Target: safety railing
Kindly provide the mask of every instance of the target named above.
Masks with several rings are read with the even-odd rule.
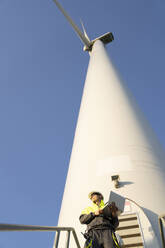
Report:
[[[63,231],[67,232],[67,234],[65,248],[69,248],[70,237],[70,233],[72,233],[76,244],[77,248],[81,248],[78,239],[77,235],[74,229],[75,228],[69,227],[58,227],[40,226],[28,225],[24,225],[6,224],[0,224],[0,231],[43,231],[52,232],[56,232],[56,235],[54,244],[54,248],[58,248],[59,240],[60,236],[60,232]]]
[[[163,215],[160,215],[158,219],[159,219],[159,226],[160,232],[162,243],[162,247],[165,248],[165,235],[164,231],[165,225],[165,214],[161,214]]]

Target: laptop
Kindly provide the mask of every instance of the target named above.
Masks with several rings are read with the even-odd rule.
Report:
[[[108,203],[111,204],[113,202],[115,202],[115,204],[117,207],[120,213],[122,213],[124,211],[125,203],[125,198],[122,196],[112,191],[111,190]]]

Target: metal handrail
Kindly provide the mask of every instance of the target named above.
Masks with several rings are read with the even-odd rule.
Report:
[[[67,231],[67,233],[66,248],[70,247],[69,246],[70,236],[70,232],[72,232],[75,242],[77,246],[77,248],[81,248],[78,239],[77,235],[74,228],[70,227],[61,227],[53,226],[55,227],[43,226],[26,225],[8,224],[0,224],[0,231],[38,231],[57,232],[56,238],[55,241],[55,248],[59,247],[58,246],[59,238],[61,230],[62,231]]]
[[[164,223],[164,227],[165,225],[165,214],[163,214],[158,217],[159,222],[159,226],[161,237],[162,243],[162,247],[165,248],[165,235],[163,225],[163,221]]]

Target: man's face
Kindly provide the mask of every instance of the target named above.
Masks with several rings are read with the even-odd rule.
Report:
[[[101,195],[97,195],[96,194],[92,195],[91,199],[93,203],[97,204],[98,206],[100,203],[102,198]]]

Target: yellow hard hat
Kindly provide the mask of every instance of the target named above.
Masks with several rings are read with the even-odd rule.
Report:
[[[96,195],[100,195],[102,197],[102,201],[104,199],[103,195],[101,195],[103,194],[97,191],[93,191],[89,193],[88,196],[90,200],[94,194],[95,195],[96,193]]]

